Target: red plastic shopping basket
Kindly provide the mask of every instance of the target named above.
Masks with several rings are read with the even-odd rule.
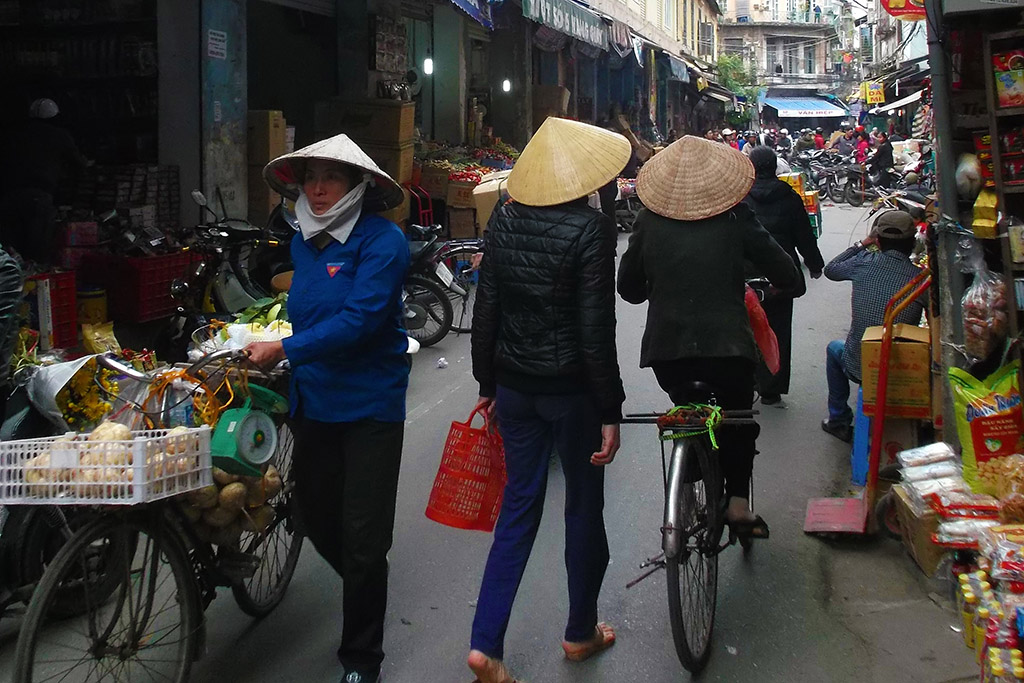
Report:
[[[471,427],[474,417],[481,412],[478,408],[472,412],[465,423],[453,421],[444,448],[440,464],[425,512],[427,517],[437,522],[456,528],[489,532],[493,530],[500,510],[506,479],[504,452],[501,437],[484,414],[484,428]]]

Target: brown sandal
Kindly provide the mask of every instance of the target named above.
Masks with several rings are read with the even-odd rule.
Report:
[[[597,626],[597,631],[601,638],[601,642],[592,641],[581,643],[570,643],[564,640],[562,645],[566,658],[575,662],[581,662],[609,648],[615,643],[616,637],[615,632],[611,626],[605,622],[600,622]]]

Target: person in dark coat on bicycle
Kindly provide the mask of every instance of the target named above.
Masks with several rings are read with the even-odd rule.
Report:
[[[618,175],[631,156],[630,142],[617,133],[573,121],[549,117],[528,144],[509,177],[507,187],[512,200],[499,209],[489,223],[472,324],[473,371],[481,389],[477,407],[496,415],[504,444],[508,480],[482,582],[473,625],[468,664],[481,683],[511,683],[512,678],[502,662],[505,635],[515,597],[540,524],[551,453],[557,451],[565,477],[565,557],[568,576],[569,614],[562,645],[567,658],[577,662],[613,645],[616,636],[610,625],[598,622],[597,602],[610,554],[603,520],[604,466],[611,463],[619,447],[619,426],[624,395],[616,352],[614,263],[617,232],[611,219],[587,206],[587,196]]]
[[[821,278],[824,263],[803,201],[790,185],[776,177],[778,158],[768,147],[755,148],[750,158],[755,170],[755,182],[744,201],[775,240],[790,256],[798,270],[797,286],[789,290],[769,293],[762,304],[770,324],[778,340],[780,356],[780,368],[777,374],[771,374],[762,362],[758,368],[758,384],[762,405],[781,404],[782,395],[789,393],[791,367],[793,301],[807,291],[797,251],[803,258],[812,279]],[[755,267],[751,275],[760,276]]]
[[[712,385],[718,405],[726,410],[750,410],[753,404],[757,351],[744,300],[746,262],[750,262],[778,288],[789,289],[799,284],[799,275],[792,259],[759,222],[748,206],[741,203],[754,183],[754,168],[743,153],[688,135],[656,155],[641,169],[636,190],[646,209],[641,211],[619,267],[618,292],[627,302],[638,304],[648,301],[647,322],[640,353],[640,367],[652,367],[659,384],[678,405],[689,400],[679,392],[690,382],[699,381]],[[741,538],[768,538],[768,525],[749,509],[750,485],[758,426],[754,424],[721,431],[718,441],[728,503],[726,517],[734,534]]]

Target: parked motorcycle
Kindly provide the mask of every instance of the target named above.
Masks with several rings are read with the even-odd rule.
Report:
[[[882,184],[882,171],[870,172],[866,165],[853,163],[847,166],[847,180],[844,192],[844,197],[849,204],[856,208],[861,206],[868,200],[878,197],[891,191]]]
[[[430,346],[437,343],[451,331],[454,319],[452,301],[448,294],[449,290],[461,297],[467,294],[443,260],[435,258],[444,245],[440,238],[443,229],[441,225],[423,226],[411,224],[409,228],[411,239],[409,243],[411,260],[409,272],[403,290],[403,302],[405,309],[405,322],[408,334],[423,346]]]
[[[273,250],[283,264],[291,263],[286,250],[268,229],[261,229],[244,220],[219,216],[210,208],[206,198],[199,190],[193,190],[192,199],[213,217],[210,222],[196,226],[183,236],[183,240],[198,257],[188,275],[172,281],[171,294],[178,304],[177,310],[160,339],[156,349],[158,357],[173,363],[187,360],[187,350],[194,331],[209,324],[213,318],[226,319],[270,294],[269,279],[275,274],[273,261],[267,257],[265,280],[257,281],[252,276],[260,274],[259,267],[249,270],[258,256]]]
[[[635,182],[621,187],[618,198],[615,203],[615,212],[617,227],[624,232],[632,232],[634,224],[640,210],[644,208],[643,204],[640,200],[636,193],[635,186]]]

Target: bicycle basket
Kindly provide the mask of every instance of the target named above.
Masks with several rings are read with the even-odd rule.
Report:
[[[492,532],[500,510],[505,485],[507,481],[502,438],[486,419],[484,428],[472,428],[472,420],[481,411],[475,410],[464,423],[453,421],[443,451],[441,461],[431,492],[425,513],[427,517],[439,523],[456,528]]]
[[[154,430],[132,431],[132,441],[88,441],[84,435],[70,433],[63,436],[21,440],[0,443],[0,504],[109,505],[130,505],[150,502],[188,492],[212,484],[212,471],[209,426],[184,430]]]

